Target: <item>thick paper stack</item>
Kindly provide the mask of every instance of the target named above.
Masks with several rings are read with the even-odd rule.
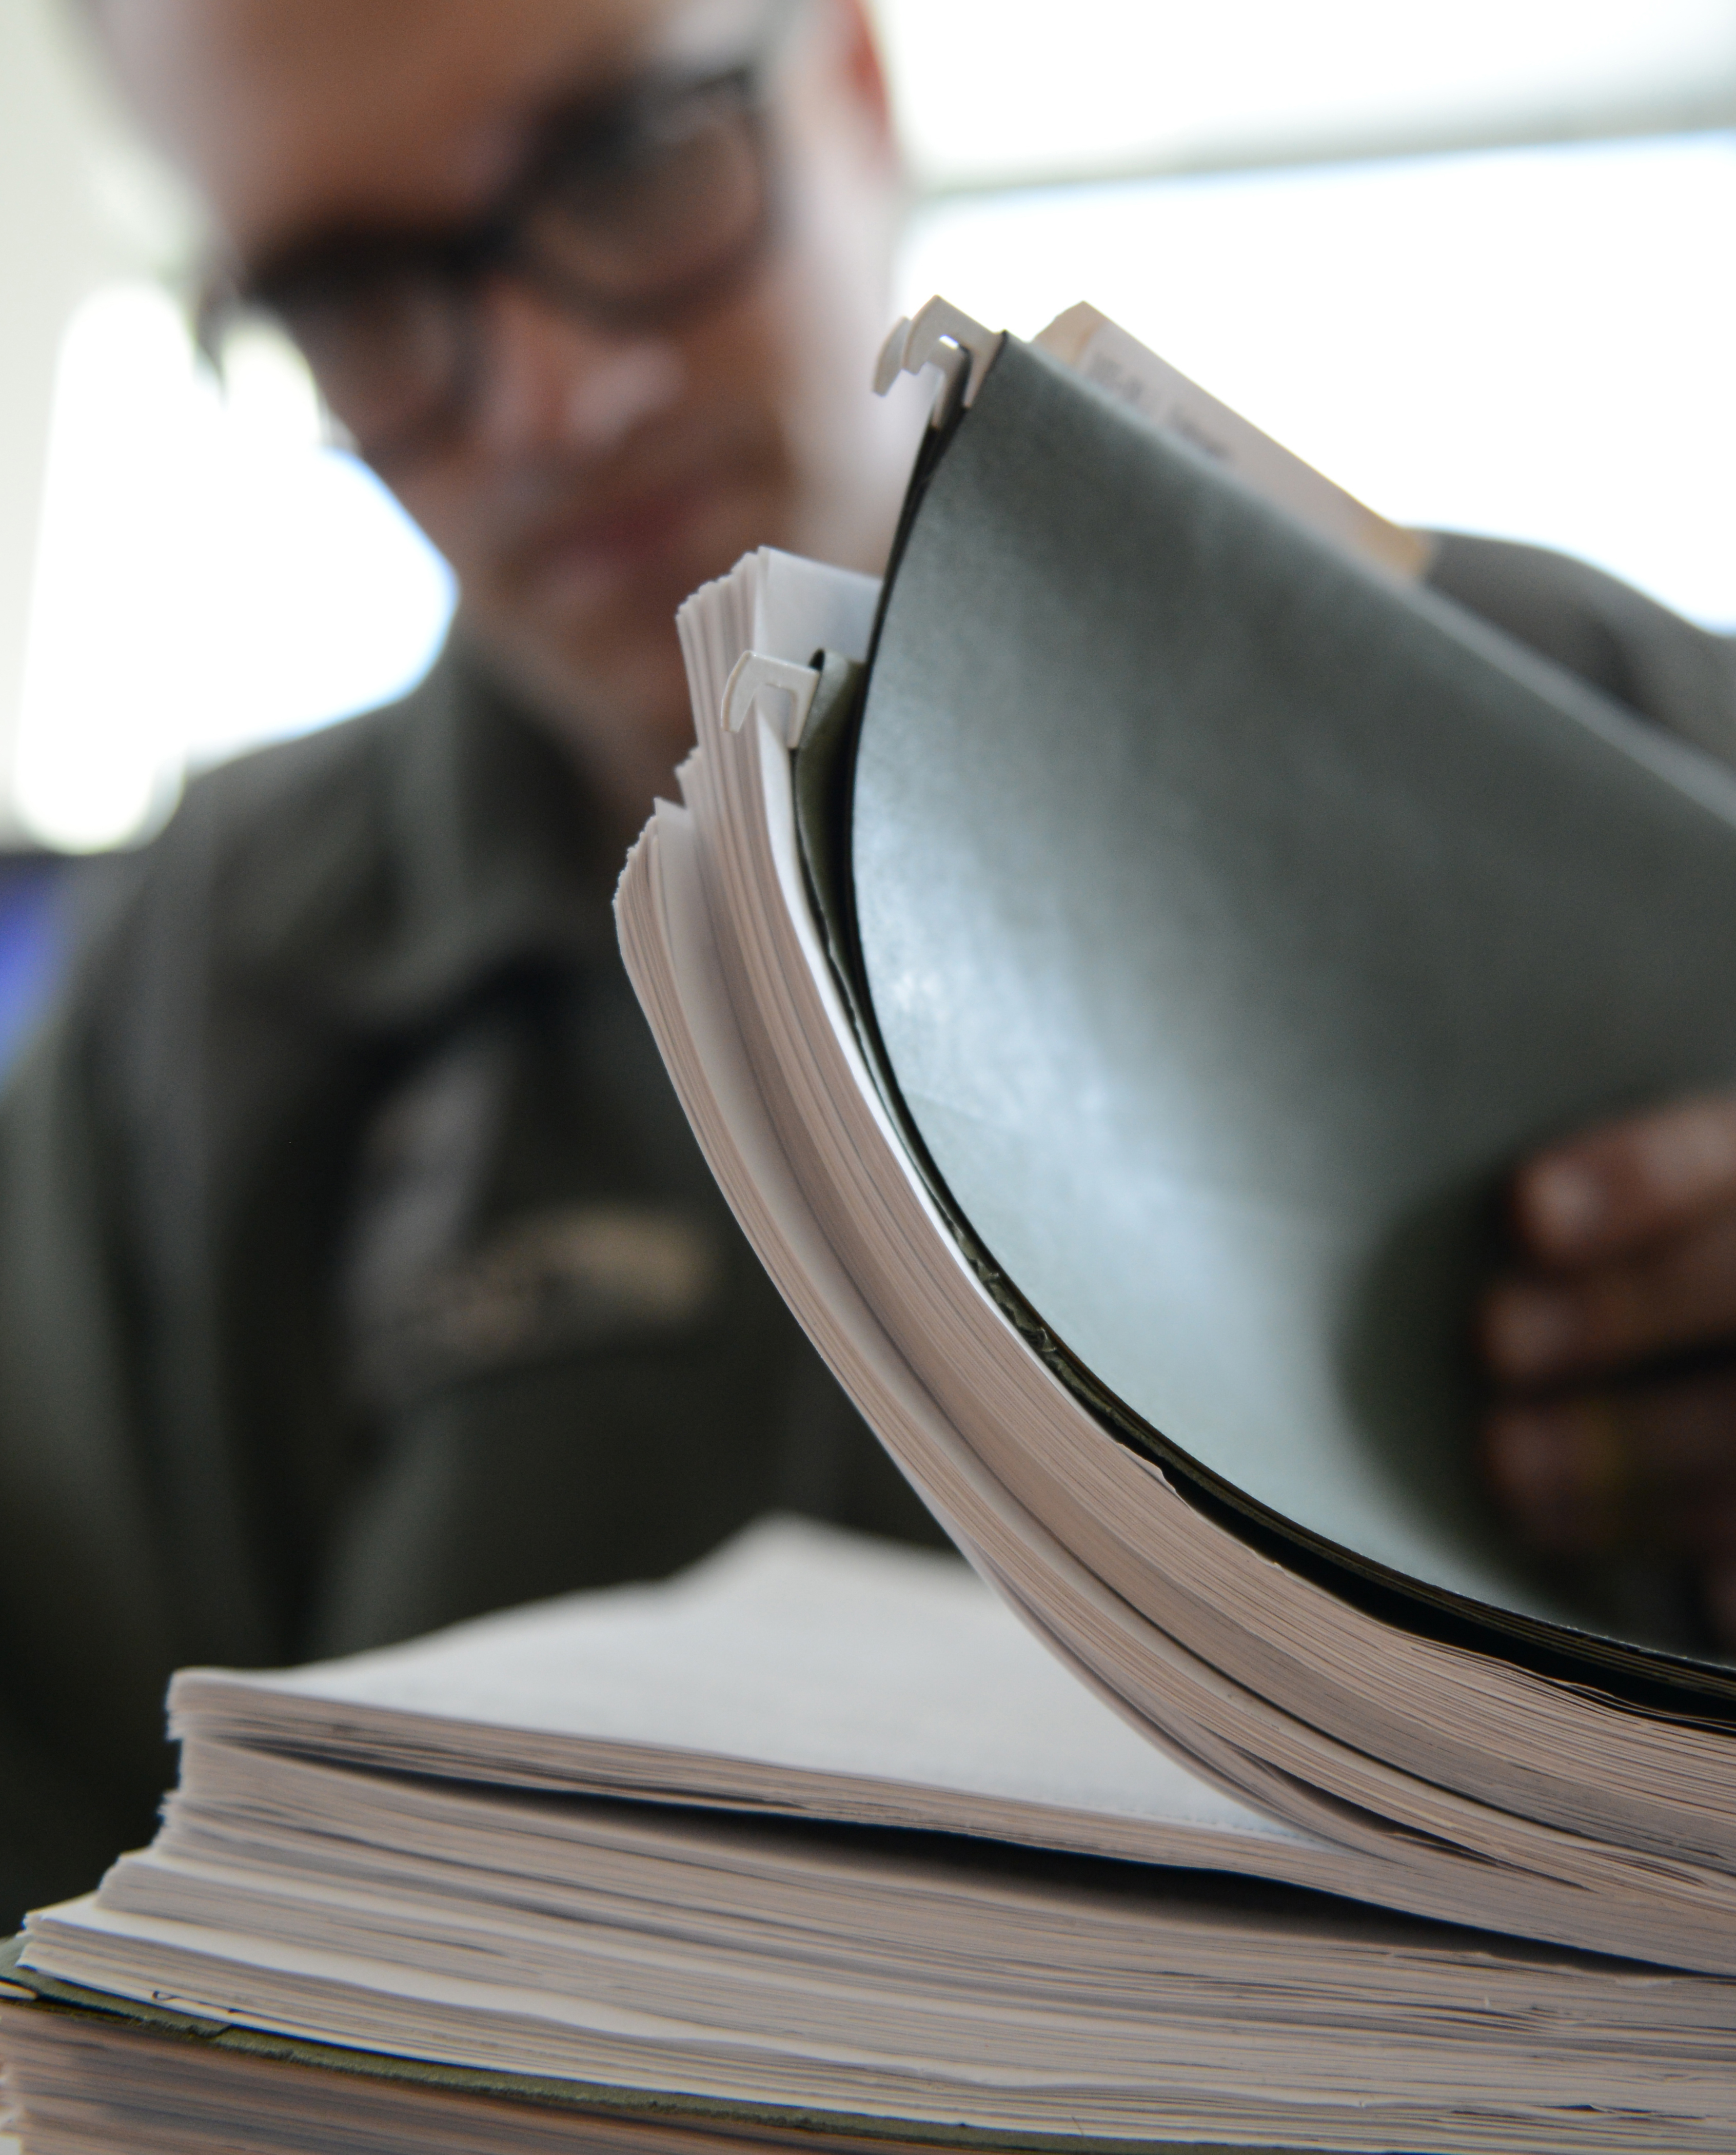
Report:
[[[668,1587],[623,1589],[484,1620],[424,1642],[280,1676],[190,1671],[173,1692],[183,1771],[155,1845],[119,1863],[92,1899],[33,1918],[18,1974],[69,2009],[0,2008],[0,2035],[30,2155],[131,2155],[678,2145],[703,2155],[708,2133],[824,2148],[861,2142],[1503,2150],[1727,2148],[1736,2129],[1736,2092],[1726,2068],[1736,1985],[1401,1918],[1313,1890],[1356,1877],[1345,1850],[1264,1819],[1172,1763],[1071,1678],[961,1564],[793,1523],[768,1523]]]

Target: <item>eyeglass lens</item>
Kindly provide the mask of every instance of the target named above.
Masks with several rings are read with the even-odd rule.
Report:
[[[271,300],[309,361],[334,414],[376,462],[406,452],[459,415],[477,367],[477,285],[492,264],[528,279],[557,304],[622,325],[666,319],[723,283],[756,250],[768,219],[768,188],[758,121],[745,85],[732,78],[651,100],[602,141],[590,130],[564,145],[556,139],[500,231],[473,262],[456,263],[432,247],[380,243],[299,276]]]

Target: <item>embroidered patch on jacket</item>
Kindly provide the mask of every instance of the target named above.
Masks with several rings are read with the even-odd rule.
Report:
[[[702,1317],[718,1289],[721,1269],[713,1238],[702,1222],[677,1210],[623,1202],[597,1202],[549,1209],[517,1216],[473,1246],[394,1280],[390,1294],[370,1297],[359,1341],[364,1380],[371,1391],[397,1399],[493,1368],[644,1336],[678,1333]]]

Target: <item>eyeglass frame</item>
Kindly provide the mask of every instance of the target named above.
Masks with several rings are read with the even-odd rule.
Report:
[[[765,255],[781,223],[783,204],[768,124],[770,79],[804,0],[776,0],[748,57],[714,71],[653,67],[616,90],[552,109],[539,125],[537,144],[490,209],[446,233],[339,228],[289,245],[252,269],[221,265],[207,274],[194,305],[197,348],[221,375],[223,346],[243,319],[253,314],[273,320],[300,349],[283,292],[294,282],[325,274],[341,279],[347,264],[375,255],[384,267],[406,264],[425,269],[447,298],[456,324],[452,380],[426,416],[380,442],[359,442],[321,393],[331,434],[378,467],[409,461],[459,433],[473,414],[483,379],[485,339],[478,331],[479,294],[490,277],[509,274],[574,316],[619,330],[675,328],[721,299]],[[583,290],[523,247],[524,229],[576,162],[575,146],[602,139],[637,115],[721,94],[735,98],[758,180],[758,210],[740,236],[722,256],[671,287],[626,299]]]

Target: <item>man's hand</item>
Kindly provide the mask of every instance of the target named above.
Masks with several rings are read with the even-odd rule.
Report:
[[[1592,1131],[1534,1158],[1516,1173],[1511,1195],[1519,1266],[1490,1290],[1479,1313],[1479,1346],[1498,1392],[1483,1430],[1483,1464],[1491,1490],[1519,1529],[1539,1548],[1567,1556],[1639,1546],[1678,1554],[1699,1572],[1706,1617],[1724,1644],[1736,1648],[1736,1097],[1693,1101]]]

